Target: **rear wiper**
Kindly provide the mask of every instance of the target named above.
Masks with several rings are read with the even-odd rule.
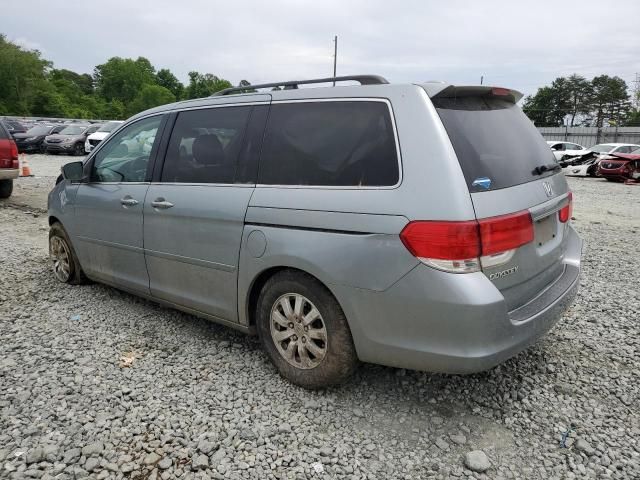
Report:
[[[536,175],[540,175],[544,173],[544,172],[557,170],[562,168],[559,164],[555,163],[551,163],[553,164],[550,164],[538,166],[533,170],[532,174]]]

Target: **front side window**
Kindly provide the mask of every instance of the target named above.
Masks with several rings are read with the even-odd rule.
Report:
[[[377,101],[344,101],[311,102],[272,104],[260,162],[258,183],[272,185],[344,186],[393,186],[399,182],[400,174],[394,132],[389,108],[386,103]]]
[[[115,136],[109,138],[101,149],[95,155],[90,178],[92,182],[141,182],[145,181],[148,165],[152,150],[161,121],[161,116],[154,116],[136,122],[119,131]]]
[[[229,184],[235,182],[238,156],[243,142],[244,134],[251,109],[250,105],[237,107],[222,107],[183,111],[178,114],[169,142],[161,177],[161,182],[176,183],[215,183]]]

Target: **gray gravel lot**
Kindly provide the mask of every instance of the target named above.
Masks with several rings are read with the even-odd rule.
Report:
[[[587,243],[580,295],[560,323],[541,343],[489,372],[468,376],[440,375],[363,365],[348,386],[312,393],[288,384],[278,376],[254,338],[100,285],[74,287],[56,283],[47,265],[47,222],[43,202],[64,157],[29,157],[37,177],[19,180],[16,197],[0,204],[0,478],[231,478],[350,478],[354,479],[481,478],[640,478],[640,253],[640,188],[593,179],[569,179],[576,200],[574,224]]]

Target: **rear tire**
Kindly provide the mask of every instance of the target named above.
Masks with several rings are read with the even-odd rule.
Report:
[[[13,180],[9,179],[3,179],[5,180],[0,180],[0,198],[5,199],[3,198],[8,198],[11,196],[13,189]]]
[[[352,375],[357,367],[358,361],[350,330],[345,316],[337,301],[324,285],[314,278],[301,272],[286,270],[276,274],[267,281],[259,296],[256,309],[256,321],[259,338],[268,355],[280,374],[292,383],[308,389],[317,389],[346,382]]]
[[[59,282],[75,285],[90,283],[89,282],[83,271],[67,234],[63,227],[58,221],[51,225],[49,235],[49,253],[54,275]]]

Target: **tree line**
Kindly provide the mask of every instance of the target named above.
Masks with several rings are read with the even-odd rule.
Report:
[[[560,77],[555,79],[550,86],[545,86],[539,89],[536,94],[525,98],[523,105],[523,110],[532,121],[539,127],[567,126],[617,126],[640,125],[640,92],[636,91],[633,99],[626,83],[622,78],[615,76],[601,75],[589,80],[582,76],[575,74],[568,77]]]
[[[54,68],[53,63],[43,58],[39,51],[26,49],[8,40],[5,35],[0,34],[0,115],[33,116],[79,118],[123,119],[148,108],[180,100],[206,97],[218,91],[232,86],[230,82],[211,73],[189,72],[186,86],[167,68],[157,70],[144,56],[136,59],[114,57],[95,67],[92,74],[74,72],[70,70]],[[616,76],[600,75],[590,80],[575,74],[568,77],[560,77],[524,100],[523,110],[537,126],[573,126],[640,125],[640,92],[634,93],[637,98],[631,99],[626,81]],[[242,80],[238,85],[250,87],[248,80]]]
[[[144,56],[136,59],[114,57],[95,67],[93,74],[77,73],[70,70],[54,68],[53,63],[43,58],[39,51],[25,49],[7,39],[5,35],[0,34],[0,115],[32,116],[97,119],[124,119],[134,114],[152,107],[181,100],[205,97],[225,88],[233,86],[230,82],[211,73],[189,72],[189,82],[184,86],[170,70],[165,68],[158,70]],[[241,86],[249,85],[249,81],[243,80]]]

